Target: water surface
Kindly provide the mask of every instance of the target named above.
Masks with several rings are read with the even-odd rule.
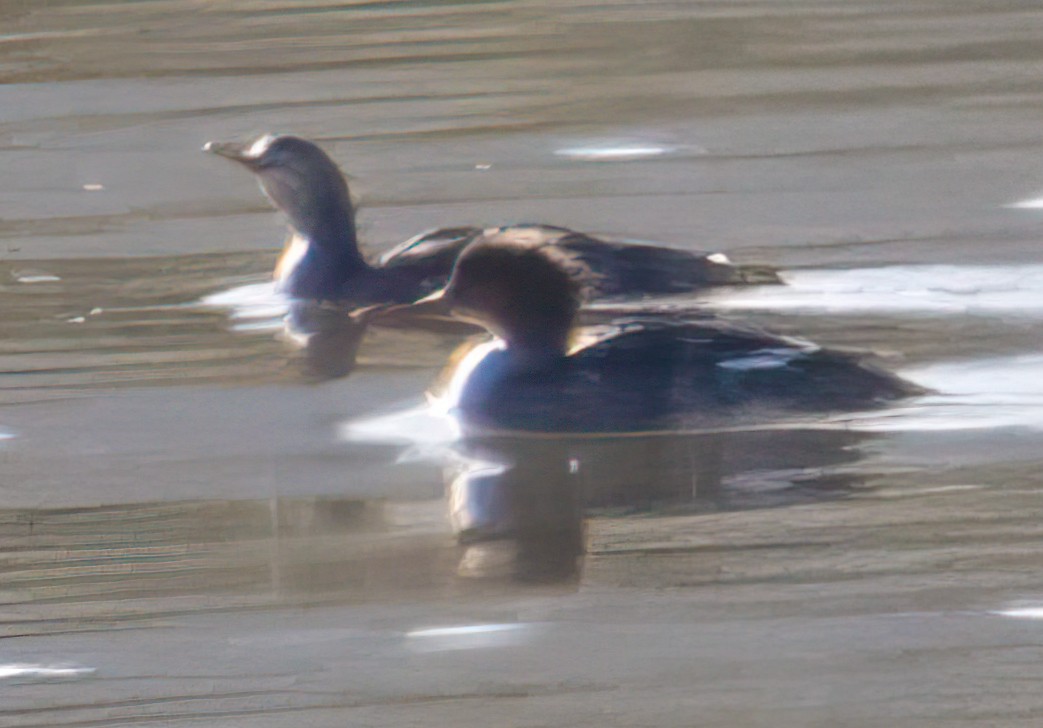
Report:
[[[1034,725],[1039,714],[1041,549],[1040,251],[1043,129],[1043,13],[1029,0],[651,2],[199,2],[195,1],[0,3],[0,636],[0,723],[17,727],[67,725],[489,725],[490,719],[528,725]],[[435,226],[541,221],[780,266],[789,285],[660,302],[658,306],[712,311],[827,344],[876,350],[888,366],[935,391],[887,412],[732,431],[601,437],[505,437],[456,442],[428,421],[408,421],[460,334],[376,326],[359,338],[352,375],[318,384],[313,361],[279,334],[279,305],[265,283],[285,233],[245,172],[197,151],[209,139],[244,139],[273,130],[314,137],[351,173],[364,242],[371,254]]]

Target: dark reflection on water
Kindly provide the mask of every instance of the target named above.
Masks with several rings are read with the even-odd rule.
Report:
[[[704,434],[654,434],[614,437],[609,435],[592,438],[561,436],[502,436],[466,439],[453,448],[461,461],[450,480],[454,507],[468,510],[463,522],[490,522],[489,532],[499,532],[501,519],[495,516],[496,503],[512,501],[510,496],[485,496],[487,492],[550,488],[545,482],[558,482],[557,491],[576,491],[585,507],[606,515],[651,512],[695,512],[727,509],[768,507],[841,496],[859,484],[859,476],[852,471],[845,476],[832,468],[857,462],[860,457],[858,446],[874,436],[842,430],[783,429],[759,432],[720,432]],[[475,508],[465,506],[471,499],[462,494],[475,490]],[[489,514],[481,513],[486,499],[492,503]],[[462,530],[486,530],[477,526]]]
[[[366,323],[354,319],[343,310],[305,304],[292,306],[285,327],[300,344],[304,352],[303,369],[305,375],[320,380],[337,379],[348,375],[355,369],[359,350],[367,327]]]
[[[860,485],[862,475],[837,467],[859,460],[858,444],[868,438],[862,434],[837,431],[791,430],[767,433],[746,432],[629,437],[507,436],[467,438],[452,448],[456,456],[446,473],[449,519],[459,539],[466,545],[508,540],[513,546],[512,574],[522,580],[538,580],[578,576],[578,559],[583,553],[583,518],[588,514],[609,517],[636,515],[696,513],[735,509],[771,507],[843,497]]]

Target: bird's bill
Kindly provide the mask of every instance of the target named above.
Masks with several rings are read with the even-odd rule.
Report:
[[[247,144],[236,142],[227,142],[209,141],[202,147],[202,151],[224,157],[250,167],[255,166],[258,157],[254,152],[254,144]]]
[[[403,304],[378,304],[358,309],[351,314],[352,318],[365,323],[397,317],[449,317],[450,311],[447,302],[443,297],[443,291],[439,290],[413,303]]]
[[[446,298],[446,292],[447,288],[443,287],[419,299],[412,304],[413,307],[422,304],[433,304],[439,301],[439,305],[445,308],[447,303]]]

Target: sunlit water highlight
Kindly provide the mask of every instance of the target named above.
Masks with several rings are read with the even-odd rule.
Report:
[[[0,664],[0,680],[11,679],[29,680],[36,679],[67,679],[87,676],[95,672],[94,668],[59,665],[31,664],[14,663],[10,664]]]
[[[245,332],[275,331],[283,327],[283,319],[289,311],[290,299],[277,290],[277,285],[273,280],[265,282],[248,284],[217,292],[202,298],[199,303],[203,307],[215,308],[228,310],[233,330]]]
[[[1009,427],[1043,429],[1043,355],[1027,355],[942,363],[901,371],[901,375],[936,392],[914,400],[908,405],[889,408],[878,412],[848,416],[839,419],[855,429],[871,431],[935,431],[987,429]]]
[[[521,645],[526,641],[527,633],[532,631],[532,625],[517,623],[502,623],[498,624],[478,624],[413,630],[405,634],[411,648],[417,651],[426,652],[481,649]]]
[[[1005,205],[1003,206],[1009,209],[1043,209],[1043,197],[1035,198],[1023,200]]]
[[[995,611],[991,613],[993,614],[1006,617],[1022,619],[1039,620],[1043,620],[1043,606],[1031,606],[1029,607],[1021,607]]]
[[[819,269],[797,269],[784,271],[785,286],[766,286],[723,292],[714,298],[713,304],[721,309],[740,310],[800,311],[814,313],[856,313],[873,312],[898,315],[964,315],[1034,317],[1043,316],[1043,265],[996,266],[916,265],[841,270]]]
[[[15,274],[15,279],[18,283],[29,284],[57,282],[61,281],[61,277],[44,272],[34,272],[20,272]]]
[[[677,148],[667,145],[648,143],[605,143],[563,148],[554,151],[554,155],[577,161],[600,162],[618,162],[663,156],[676,152]]]
[[[513,624],[484,624],[450,627],[419,629],[406,633],[406,637],[413,638],[452,637],[461,637],[482,634],[486,634],[523,629],[525,625],[511,623]]]
[[[384,414],[350,420],[338,425],[338,438],[345,442],[388,444],[410,446],[398,457],[398,462],[440,460],[445,453],[445,447],[461,438],[461,429],[457,420],[436,404],[427,403]]]

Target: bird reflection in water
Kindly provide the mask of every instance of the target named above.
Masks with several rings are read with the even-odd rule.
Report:
[[[283,337],[299,352],[296,361],[305,379],[318,382],[346,377],[355,370],[364,339],[371,326],[386,329],[396,329],[455,337],[474,333],[480,329],[475,326],[438,313],[405,306],[389,308],[375,307],[356,309],[329,302],[296,300],[291,302],[283,322]]]
[[[453,445],[452,464],[444,470],[450,523],[463,549],[458,575],[473,578],[500,578],[532,583],[560,582],[580,579],[587,546],[586,528],[589,518],[607,519],[640,515],[671,515],[775,507],[846,497],[857,492],[866,476],[852,467],[861,457],[860,445],[874,436],[845,430],[795,429],[785,430],[693,433],[650,433],[640,436],[540,436],[513,434],[465,436]]]
[[[526,582],[568,580],[579,576],[579,559],[584,551],[583,506],[575,468],[570,466],[566,443],[555,439],[501,438],[497,439],[465,441],[459,444],[457,462],[445,471],[450,524],[465,549],[461,562],[461,575],[474,577],[505,576]]]
[[[359,350],[367,328],[365,321],[352,317],[338,307],[305,302],[296,302],[291,305],[285,321],[285,335],[302,351],[299,361],[302,374],[308,379],[321,381],[348,376],[355,368]]]

